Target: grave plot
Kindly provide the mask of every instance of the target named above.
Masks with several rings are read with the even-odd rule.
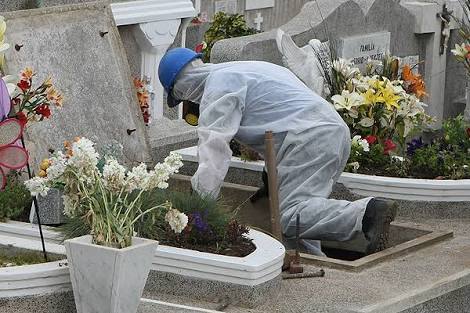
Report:
[[[162,245],[158,247],[152,262],[152,267],[144,293],[144,297],[158,299],[159,295],[178,296],[203,299],[211,301],[215,299],[214,295],[229,298],[233,301],[249,307],[261,304],[277,294],[280,287],[280,276],[285,250],[282,244],[261,232],[252,229],[248,235],[256,249],[245,257],[226,256]],[[57,255],[66,254],[62,243],[63,237],[55,227],[45,227],[43,231],[46,242],[46,248],[51,257],[48,263],[18,267],[0,268],[0,303],[8,303],[9,307],[19,307],[18,312],[27,312],[39,298],[50,303],[45,309],[44,313],[54,310],[61,312],[73,305],[70,289],[70,282],[66,260],[51,262]],[[16,249],[37,251],[41,257],[41,246],[37,226],[19,222],[0,223],[0,247],[2,243],[9,244]],[[253,192],[252,188],[228,185],[222,192],[230,205],[236,206],[247,199]],[[189,187],[187,178],[178,176],[169,183],[172,190],[187,190]],[[32,279],[38,281],[29,288],[19,292],[20,285],[28,282],[23,279]],[[60,306],[54,299],[63,299]],[[26,277],[32,272],[36,273],[29,278]],[[193,288],[196,284],[200,288]]]

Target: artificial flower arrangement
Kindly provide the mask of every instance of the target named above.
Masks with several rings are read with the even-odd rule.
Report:
[[[14,96],[11,101],[14,111],[14,116],[24,125],[32,121],[41,121],[48,118],[52,115],[51,107],[61,108],[63,103],[63,97],[53,85],[51,77],[49,77],[36,87],[33,86],[33,78],[37,75],[32,68],[26,68],[21,72],[19,81],[17,84],[17,88],[18,92]]]
[[[45,197],[51,188],[57,188],[63,190],[64,213],[69,217],[80,217],[85,224],[89,226],[95,244],[119,248],[130,247],[135,223],[148,213],[157,209],[166,212],[166,220],[175,232],[181,232],[186,226],[188,220],[187,216],[174,209],[169,202],[156,203],[142,211],[142,195],[147,191],[155,189],[166,189],[168,185],[167,181],[171,175],[177,172],[182,165],[181,158],[178,154],[172,153],[161,163],[156,164],[154,168],[149,171],[144,163],[128,170],[112,157],[100,158],[94,147],[94,143],[85,138],[76,138],[75,142],[65,144],[65,154],[59,151],[41,164],[42,175],[25,182],[26,186],[33,196],[41,195]]]
[[[137,78],[135,77],[133,81],[136,89],[140,110],[141,110],[145,125],[146,124],[148,124],[150,120],[150,108],[149,104],[150,98],[150,94],[148,89],[149,81],[144,79]]]

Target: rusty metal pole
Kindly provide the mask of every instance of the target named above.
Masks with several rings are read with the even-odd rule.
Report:
[[[269,195],[271,224],[272,228],[272,233],[275,237],[277,239],[282,242],[282,232],[280,224],[279,197],[278,183],[277,174],[277,164],[275,151],[274,146],[274,140],[272,131],[266,131],[265,136],[265,160],[268,176]]]

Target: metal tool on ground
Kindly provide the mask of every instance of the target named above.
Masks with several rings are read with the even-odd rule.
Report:
[[[279,197],[277,175],[277,168],[276,155],[274,147],[274,140],[272,131],[266,131],[265,136],[265,160],[268,176],[269,195],[270,209],[270,216],[271,222],[272,232],[275,238],[282,242],[282,234],[280,222],[279,201]]]

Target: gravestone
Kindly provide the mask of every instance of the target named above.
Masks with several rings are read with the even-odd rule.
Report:
[[[377,33],[373,33],[349,37],[344,37],[339,40],[338,51],[338,57],[351,60],[353,64],[360,68],[364,68],[369,59],[374,60],[381,61],[385,55],[390,53],[391,32],[379,32]]]
[[[137,102],[136,95],[125,53],[109,6],[102,2],[4,13],[7,24],[6,39],[12,46],[23,45],[20,50],[10,49],[6,55],[7,72],[13,74],[19,73],[26,66],[32,67],[39,73],[35,79],[36,84],[43,81],[50,74],[55,86],[64,96],[63,109],[54,109],[51,118],[39,123],[32,123],[26,130],[27,147],[30,152],[32,169],[37,169],[40,160],[49,156],[49,150],[63,150],[63,142],[78,136],[88,138],[96,143],[97,148],[114,143],[122,144],[124,157],[123,162],[129,165],[138,162],[151,162],[145,128]],[[59,200],[51,200],[41,201],[41,211],[43,222],[47,224],[61,223],[57,218],[57,210],[63,211]]]

